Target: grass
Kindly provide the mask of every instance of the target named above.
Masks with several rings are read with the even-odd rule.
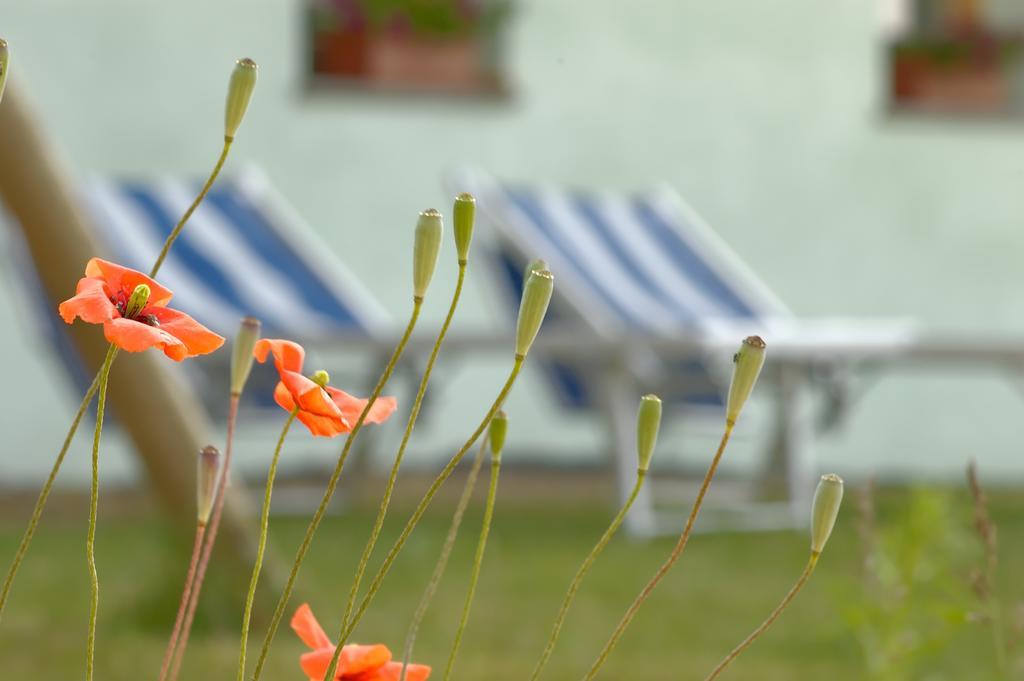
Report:
[[[796,578],[806,558],[807,539],[803,532],[695,536],[681,562],[638,616],[600,676],[605,679],[671,679],[699,681],[729,649],[759,623]],[[558,602],[575,568],[611,517],[602,491],[544,499],[517,494],[514,482],[501,494],[477,598],[455,677],[499,681],[526,678],[541,650]],[[102,588],[96,676],[105,681],[125,681],[156,676],[187,557],[155,511],[127,503],[106,503],[96,544]],[[84,658],[88,589],[85,566],[83,518],[75,500],[66,500],[43,526],[25,564],[0,630],[3,679],[70,679],[80,676]],[[722,677],[766,681],[852,681],[866,678],[859,645],[840,615],[840,603],[857,581],[860,564],[854,503],[847,503],[816,576],[779,623]],[[545,677],[554,681],[580,679],[625,608],[670,549],[673,538],[639,543],[620,536],[613,542],[585,582]],[[385,643],[398,652],[443,538],[453,503],[447,496],[424,518],[357,633],[357,641]],[[343,515],[324,522],[301,578],[301,590],[330,633],[336,630],[351,576],[375,509],[361,502]],[[211,583],[181,679],[230,679],[237,657],[237,632],[244,581],[220,576]],[[470,509],[447,575],[421,631],[415,660],[442,666],[458,617],[482,510],[479,503]],[[1024,572],[1024,500],[1019,493],[993,493],[993,516],[1001,531],[1003,588],[1017,588],[1007,576]],[[977,673],[976,662],[988,658],[989,644],[983,632],[958,637],[947,651],[938,653],[929,679],[988,678]],[[266,680],[303,679],[296,661],[303,648],[289,629],[282,628],[269,660]],[[306,524],[302,519],[273,518],[270,547],[281,559],[291,555]],[[0,555],[11,555],[19,535],[25,509],[6,510],[0,532]],[[385,549],[406,517],[416,492],[401,488],[380,547]],[[900,519],[905,492],[888,490],[883,496],[880,523]],[[257,622],[252,645],[259,646],[263,629]],[[963,524],[969,528],[970,517],[965,505]]]

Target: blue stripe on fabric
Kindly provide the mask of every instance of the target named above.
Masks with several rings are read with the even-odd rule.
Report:
[[[264,262],[279,272],[297,287],[305,305],[334,321],[339,328],[364,328],[359,319],[350,307],[338,298],[326,284],[314,275],[300,257],[276,231],[264,215],[247,200],[242,199],[236,191],[220,190],[209,193],[207,203],[219,211],[240,239],[248,243]]]
[[[239,311],[239,316],[252,314],[258,316],[260,311],[252,309],[242,298],[228,277],[218,268],[216,264],[193,246],[184,233],[175,242],[173,254],[174,259],[189,270],[211,295],[220,298]],[[165,239],[177,222],[149,192],[134,185],[122,185],[120,191],[137,204],[149,217],[148,227],[160,236],[161,240]]]
[[[632,202],[634,211],[643,223],[650,227],[652,233],[677,263],[679,268],[705,292],[719,300],[738,317],[757,317],[755,311],[711,269],[709,265],[697,255],[679,234],[641,197],[635,197]]]
[[[608,245],[611,253],[616,257],[634,279],[638,285],[646,290],[684,323],[694,323],[696,316],[693,311],[685,308],[656,282],[648,274],[644,267],[633,257],[632,252],[621,244],[621,234],[612,227],[594,204],[594,197],[577,194],[572,197],[572,201],[576,208],[594,228],[594,232]]]
[[[548,238],[555,248],[559,250],[564,258],[575,266],[578,273],[584,278],[595,293],[600,293],[605,302],[623,319],[641,326],[647,326],[644,320],[637,315],[635,311],[625,307],[605,292],[601,283],[585,263],[579,263],[579,254],[570,250],[566,245],[554,236],[548,226],[549,218],[534,197],[530,196],[525,192],[506,188],[505,193],[514,204],[527,215]]]

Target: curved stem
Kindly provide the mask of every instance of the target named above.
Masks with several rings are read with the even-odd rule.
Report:
[[[216,540],[225,501],[233,450],[235,426],[236,426],[240,394],[232,394],[230,398],[227,425],[224,466],[217,488],[215,501],[193,587],[189,598],[189,602],[179,642],[174,653],[174,658],[169,677],[170,681],[176,681],[187,645],[208,566]]]
[[[95,539],[97,520],[99,489],[99,449],[103,424],[106,399],[106,392],[111,364],[117,353],[117,347],[112,344],[109,348],[99,374],[98,403],[92,450],[92,471],[90,500],[89,523],[86,546],[86,555],[90,578],[90,609],[87,639],[86,664],[86,681],[93,681],[95,639],[99,599],[99,584],[95,558]]]
[[[298,414],[299,408],[295,407],[292,411],[284,425],[276,445],[268,473],[261,516],[261,521],[257,552],[245,605],[242,626],[237,677],[238,681],[242,681],[244,677],[247,642],[251,621],[252,610],[264,556],[267,539],[272,492],[281,451],[289,429]]]
[[[460,262],[457,282],[449,310],[436,339],[425,367],[396,457],[390,471],[385,490],[371,533],[362,553],[350,591],[342,622],[347,623],[351,615],[366,568],[383,526],[399,470],[409,441],[420,411],[422,403],[433,368],[458,304],[465,279],[466,265]]]
[[[484,439],[475,458],[453,515],[447,535],[433,573],[415,612],[405,642],[403,654],[403,665],[400,681],[405,681],[407,667],[411,658],[419,628],[439,585],[444,573],[462,522],[463,517],[473,492],[484,457],[487,441]]]
[[[382,584],[385,577],[438,490],[448,478],[465,455],[486,429],[508,395],[522,367],[525,356],[516,356],[513,367],[503,387],[475,431],[437,476],[428,489],[382,563],[354,615],[348,623],[344,624],[342,632],[338,638],[339,643],[324,678],[331,678],[331,672],[336,669],[342,647],[346,642],[366,611]]]
[[[198,563],[202,551],[203,541],[206,531],[206,523],[197,523],[193,547],[179,606],[160,670],[159,681],[165,681],[170,667],[171,659],[179,638],[194,582]]]
[[[14,580],[33,538],[49,496],[77,429],[100,385],[100,373],[97,373],[78,409],[67,433],[59,453],[39,494],[28,524],[11,565],[0,589],[0,617],[1,617],[10,594]]]
[[[283,591],[279,599],[260,650],[252,677],[253,681],[259,680],[271,645],[294,587],[298,575],[314,536],[325,514],[338,483],[350,450],[368,415],[390,377],[408,342],[419,316],[422,304],[422,299],[415,299],[411,316],[405,330],[363,410],[348,436],[328,483],[323,496],[311,520],[298,550]],[[339,643],[338,650],[342,649]]]
[[[531,676],[531,681],[537,680],[553,653],[568,611],[585,576],[621,525],[640,492],[646,476],[646,470],[639,470],[635,484],[627,500],[592,550],[581,565],[570,584],[557,615],[547,644]]]
[[[500,458],[492,458],[490,483],[482,525],[476,551],[469,585],[462,613],[445,669],[444,681],[450,680],[454,664],[468,620],[480,573],[493,515],[500,469]]]
[[[796,583],[766,620],[724,658],[706,678],[705,681],[711,681],[719,676],[726,667],[768,629],[789,605],[806,583],[813,572],[821,553],[812,553],[802,574]]]
[[[694,524],[707,492],[732,433],[734,424],[727,421],[719,446],[705,475],[690,513],[687,519],[683,532],[669,556],[630,606],[588,672],[584,677],[584,681],[591,681],[596,675],[644,602],[650,595],[664,576],[669,572],[681,555],[687,545]]]
[[[164,245],[157,258],[149,274],[151,278],[155,277],[162,265],[172,245],[179,235],[185,225],[199,205],[207,195],[219,174],[227,158],[233,139],[225,137],[221,153],[211,173],[199,193],[187,209],[166,239]]]

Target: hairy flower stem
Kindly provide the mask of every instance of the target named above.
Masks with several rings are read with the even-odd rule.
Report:
[[[247,644],[253,606],[264,556],[267,539],[272,492],[281,451],[287,434],[299,411],[299,407],[295,407],[283,426],[274,452],[268,472],[262,509],[260,531],[256,556],[245,604],[242,626],[237,677],[237,681],[243,681],[245,670],[245,664]]]
[[[371,532],[360,559],[350,591],[342,623],[347,623],[351,615],[366,568],[384,523],[400,467],[404,458],[405,452],[420,411],[429,380],[441,347],[454,316],[461,294],[465,277],[466,265],[464,261],[459,265],[458,278],[448,312],[432,348],[421,379],[399,448],[390,471],[381,503]]]
[[[99,387],[101,370],[97,374],[82,400],[48,476],[39,494],[27,527],[11,565],[0,589],[0,620],[5,608],[15,577],[28,550],[51,491],[80,423]],[[226,140],[219,159],[202,190],[166,239],[161,251],[148,276],[155,278],[167,254],[193,212],[209,191],[224,164],[231,142]]]
[[[197,566],[202,552],[203,542],[206,533],[207,525],[202,522],[197,522],[192,552],[187,571],[180,602],[171,634],[169,638],[160,670],[159,681],[165,681],[169,672],[171,660],[179,638],[195,580]]]
[[[220,154],[211,173],[198,194],[182,216],[169,235],[150,272],[149,277],[154,278],[162,265],[172,245],[194,212],[209,192],[224,165],[234,138],[226,137]]]
[[[494,416],[498,412],[512,388],[525,360],[525,355],[516,355],[514,363],[506,382],[484,417],[472,435],[446,465],[432,483],[421,500],[385,558],[353,616],[343,627],[338,639],[339,642],[324,678],[332,678],[331,674],[336,670],[342,648],[368,608],[383,582],[385,577],[438,490],[449,477],[468,451],[487,428]]]
[[[469,617],[472,604],[481,569],[493,514],[500,471],[500,457],[492,457],[490,481],[486,505],[469,584],[460,620],[447,662],[443,681],[449,681]]]
[[[481,445],[468,476],[451,521],[450,527],[434,570],[416,610],[405,641],[403,656],[403,665],[400,681],[405,681],[407,668],[412,655],[418,631],[443,576],[463,519],[464,514],[476,485],[477,478],[483,461],[487,443],[486,438]]]
[[[99,489],[99,449],[103,424],[110,367],[117,353],[117,347],[111,344],[99,373],[97,412],[92,451],[92,470],[90,500],[89,523],[86,545],[86,555],[90,578],[90,608],[87,639],[86,662],[86,681],[92,681],[93,677],[96,626],[99,601],[99,582],[95,559],[95,539],[97,520]]]
[[[235,426],[236,427],[240,394],[232,393],[230,397],[223,469],[219,480],[210,520],[189,601],[178,644],[174,652],[174,658],[169,677],[170,681],[176,681],[187,645],[209,563],[216,540],[225,501],[233,450]]]
[[[408,342],[420,314],[423,299],[414,299],[414,306],[407,326],[363,410],[348,436],[329,480],[323,496],[307,528],[306,532],[297,552],[283,591],[277,604],[259,653],[252,677],[252,681],[259,681],[270,647],[286,608],[303,562],[317,530],[325,514],[338,483],[349,453],[369,413],[390,377]]]
[[[683,532],[669,556],[630,606],[588,672],[584,677],[584,681],[591,681],[596,675],[644,602],[674,565],[682,554],[689,540],[694,524],[712,480],[731,436],[734,422],[727,422],[720,443],[702,482],[693,506],[686,522]]]
[[[635,484],[630,495],[609,526],[579,568],[570,584],[555,620],[549,639],[540,659],[535,668],[530,681],[536,681],[539,677],[553,653],[568,611],[585,576],[620,527],[642,488],[646,475],[646,470],[639,470]]]
[[[782,601],[762,624],[724,658],[706,678],[705,681],[712,681],[720,675],[722,671],[767,630],[789,605],[806,583],[816,567],[820,554],[812,552],[805,569],[796,583],[787,594]]]
[[[32,541],[40,519],[51,491],[77,429],[100,385],[100,374],[98,373],[83,399],[76,413],[59,453],[39,494],[28,524],[11,565],[0,589],[0,617],[1,617],[9,596],[16,575]]]

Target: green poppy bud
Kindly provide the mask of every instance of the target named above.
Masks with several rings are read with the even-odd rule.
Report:
[[[734,356],[734,369],[727,402],[726,421],[730,426],[734,425],[756,382],[764,362],[766,345],[763,339],[757,336],[750,336],[743,341],[739,350]]]
[[[441,213],[434,209],[429,209],[420,213],[415,234],[413,271],[414,293],[415,299],[421,301],[424,297],[433,275],[437,262],[442,241],[443,227],[443,219]]]
[[[261,322],[254,317],[248,316],[242,319],[232,350],[231,383],[231,395],[236,396],[241,395],[250,373],[254,360],[253,351],[261,333]]]
[[[9,65],[10,54],[8,44],[4,39],[0,39],[0,101],[2,101]]]
[[[149,286],[145,284],[139,284],[134,289],[125,308],[124,317],[128,319],[133,319],[144,309],[151,295],[151,290]]]
[[[489,443],[492,454],[492,459],[496,460],[500,460],[504,445],[508,427],[507,415],[503,410],[499,410],[490,422],[488,432]]]
[[[640,471],[647,471],[656,443],[659,431],[662,414],[662,402],[656,395],[651,394],[641,397],[637,418],[637,447]]]
[[[237,61],[230,78],[225,110],[225,138],[232,141],[244,117],[256,83],[258,70],[256,63],[252,59],[244,58]]]
[[[311,380],[322,388],[327,386],[330,382],[330,376],[326,370],[318,370],[311,376]]]
[[[822,476],[815,493],[812,508],[811,539],[811,550],[814,555],[820,554],[829,538],[836,520],[842,500],[844,487],[843,481],[838,475],[828,474]]]
[[[547,270],[533,270],[527,276],[524,284],[516,332],[516,357],[525,358],[538,332],[543,321],[553,292],[554,278],[551,272]]]
[[[222,474],[221,455],[217,448],[212,446],[207,446],[200,451],[197,461],[198,465],[197,472],[197,519],[200,525],[206,525],[209,520]]]
[[[536,271],[549,271],[550,269],[547,262],[543,259],[537,259],[532,260],[528,263],[523,272],[523,276],[524,282],[528,279],[531,272]]]
[[[462,193],[457,196],[454,202],[453,215],[453,226],[459,264],[467,263],[474,227],[476,202],[474,197],[468,193]]]

